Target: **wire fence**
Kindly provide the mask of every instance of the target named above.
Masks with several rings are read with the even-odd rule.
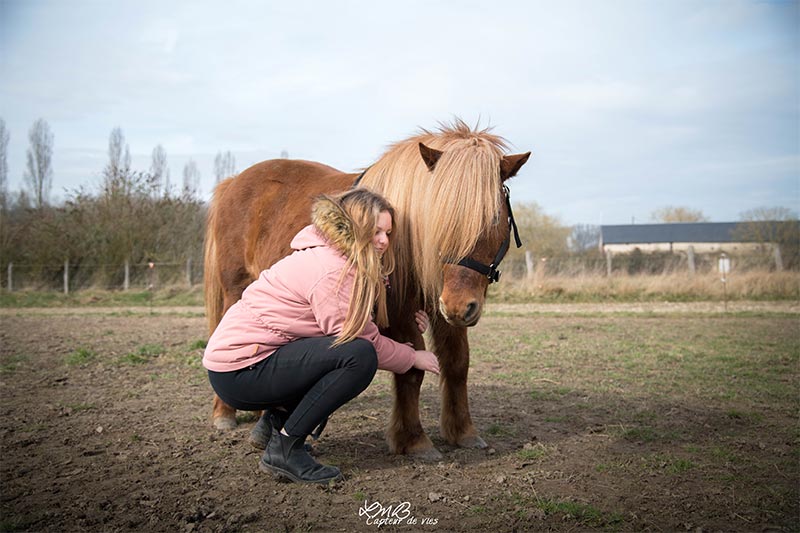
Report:
[[[201,261],[189,259],[179,262],[154,262],[117,264],[89,263],[34,264],[26,263],[7,263],[0,285],[6,291],[28,290],[69,292],[84,289],[127,290],[157,290],[164,287],[182,286],[191,288],[203,282],[203,266]],[[681,273],[700,274],[717,271],[720,254],[652,253],[633,253],[610,255],[599,253],[572,254],[537,257],[529,252],[524,255],[505,258],[500,268],[504,279],[520,279],[551,276],[596,276],[648,274],[652,275]],[[732,271],[779,270],[783,268],[771,254],[734,254],[729,258]]]
[[[70,264],[67,260],[61,264],[7,263],[1,285],[3,289],[10,292],[22,290],[53,291],[69,292],[89,288],[111,290],[156,290],[168,286],[183,286],[190,288],[203,282],[202,264],[189,259],[183,262],[158,262],[113,264],[87,263]]]

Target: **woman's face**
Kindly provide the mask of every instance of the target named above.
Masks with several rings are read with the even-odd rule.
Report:
[[[378,253],[382,255],[389,248],[389,236],[391,232],[392,224],[392,219],[391,214],[387,211],[381,211],[379,214],[375,231],[372,242]]]

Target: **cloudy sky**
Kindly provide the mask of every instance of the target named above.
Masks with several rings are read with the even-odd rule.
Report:
[[[370,164],[393,142],[457,116],[474,125],[491,126],[511,144],[513,152],[533,151],[534,156],[510,185],[514,202],[536,202],[564,223],[619,224],[648,222],[654,209],[669,205],[699,209],[712,221],[735,221],[743,211],[762,206],[800,208],[800,5],[797,1],[677,0],[541,0],[264,1],[186,2],[176,1],[0,0],[0,115],[11,135],[8,151],[9,190],[22,188],[28,130],[38,117],[47,120],[55,136],[53,197],[63,199],[78,186],[96,187],[107,156],[108,135],[115,126],[123,129],[136,169],[148,170],[153,148],[160,143],[167,152],[173,182],[180,181],[184,165],[191,157],[201,170],[201,193],[207,197],[214,185],[213,158],[220,150],[233,152],[238,170],[286,151],[290,157],[320,161],[349,172]]]

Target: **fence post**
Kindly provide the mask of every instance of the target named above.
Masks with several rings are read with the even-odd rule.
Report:
[[[7,269],[7,288],[8,292],[12,292],[13,290],[13,263],[9,262]]]
[[[63,284],[63,291],[66,296],[69,292],[69,260],[65,259],[64,265]]]
[[[126,259],[124,265],[124,284],[123,288],[126,292],[127,291],[129,290],[130,282],[130,264],[128,259]]]
[[[530,250],[526,250],[525,253],[526,269],[527,275],[527,279],[532,279],[534,275],[534,260],[532,252]]]
[[[190,258],[187,259],[186,268],[186,277],[187,283],[190,288],[192,287],[192,277],[191,275],[192,259]]]
[[[606,268],[607,276],[611,277],[612,271],[612,255],[610,250],[606,250]]]
[[[783,271],[783,266],[781,253],[780,246],[777,242],[773,244],[774,252],[774,259],[777,272]]]
[[[689,272],[690,276],[695,274],[695,261],[694,248],[691,244],[687,249],[687,255]]]

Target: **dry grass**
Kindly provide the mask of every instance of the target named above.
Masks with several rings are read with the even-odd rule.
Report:
[[[727,291],[727,298],[733,300],[800,300],[800,273],[791,271],[778,272],[760,271],[750,271],[730,274],[725,285],[717,273],[699,273],[692,276],[686,273],[673,273],[658,275],[640,274],[636,275],[616,274],[610,276],[591,274],[572,276],[549,276],[538,273],[531,278],[505,279],[500,283],[491,287],[490,294],[495,301],[606,301],[654,301],[658,300],[683,301],[723,300]]]

